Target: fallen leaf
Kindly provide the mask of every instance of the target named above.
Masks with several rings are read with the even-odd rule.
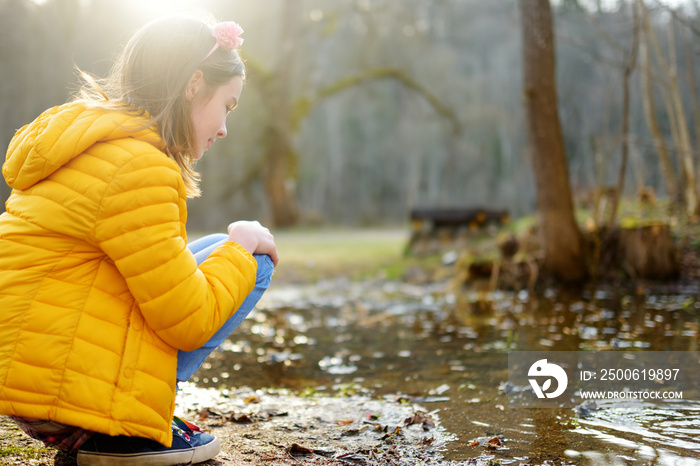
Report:
[[[296,443],[295,443],[291,445],[291,446],[287,448],[287,452],[292,455],[309,455],[315,453],[311,449],[301,446]]]
[[[383,436],[380,439],[384,441],[394,436],[402,435],[401,434],[401,427],[397,426],[392,433],[387,433]],[[387,425],[384,430],[385,430],[385,433],[388,429]]]
[[[229,418],[232,422],[242,424],[250,424],[254,422],[252,418],[248,415],[243,413],[239,414],[233,413]]]
[[[308,455],[315,454],[328,457],[328,456],[332,456],[336,453],[328,450],[312,449],[301,446],[295,443],[286,449],[289,454],[293,456],[296,455]]]
[[[216,411],[210,408],[205,408],[198,413],[198,417],[200,421],[203,421],[208,419],[212,417],[219,418],[221,418],[226,417],[221,413]]]
[[[504,445],[498,437],[493,437],[485,443],[485,446],[490,449],[495,449]]]
[[[281,411],[273,409],[265,409],[260,412],[257,417],[264,420],[269,420],[274,417],[282,417],[287,416],[290,414],[289,413],[285,411]]]
[[[426,431],[430,429],[435,427],[435,423],[433,419],[424,412],[420,411],[415,413],[412,417],[405,419],[404,424],[408,426],[416,424],[422,424],[424,430]]]

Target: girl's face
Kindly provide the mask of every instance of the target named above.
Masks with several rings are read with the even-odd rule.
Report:
[[[239,76],[233,77],[229,82],[218,87],[213,93],[207,88],[201,75],[199,79],[193,78],[187,88],[187,96],[191,103],[190,112],[194,128],[195,146],[194,159],[199,160],[216,139],[225,137],[227,133],[226,124],[226,115],[237,106],[242,91],[243,79]]]

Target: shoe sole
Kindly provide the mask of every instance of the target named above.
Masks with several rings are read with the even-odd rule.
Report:
[[[216,436],[212,441],[204,445],[196,447],[192,458],[192,463],[194,464],[203,462],[208,460],[214,457],[219,453],[221,448],[219,439]]]
[[[78,451],[77,462],[78,466],[129,466],[133,465],[144,466],[161,466],[186,465],[200,463],[208,460],[216,456],[220,451],[220,442],[218,438],[214,438],[211,442],[194,448],[181,450],[172,450],[164,452],[141,453],[129,454],[115,454]]]

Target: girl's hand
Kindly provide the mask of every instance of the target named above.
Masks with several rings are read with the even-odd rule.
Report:
[[[228,226],[229,241],[236,242],[252,254],[267,254],[272,260],[274,265],[277,265],[279,258],[273,236],[268,229],[264,227],[257,221],[237,221]]]

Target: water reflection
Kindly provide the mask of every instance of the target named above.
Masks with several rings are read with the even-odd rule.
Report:
[[[257,310],[195,376],[195,382],[204,387],[273,387],[294,390],[334,391],[342,387],[369,392],[378,397],[392,396],[430,403],[439,410],[442,424],[459,438],[450,445],[449,459],[496,457],[511,462],[524,457],[536,462],[609,464],[622,458],[625,462],[645,461],[659,456],[659,464],[700,457],[700,400],[648,405],[603,404],[591,415],[580,419],[573,410],[507,409],[507,398],[498,388],[507,378],[507,351],[565,351],[633,349],[663,351],[697,351],[700,338],[700,301],[696,290],[674,294],[619,294],[612,290],[572,296],[549,289],[543,296],[531,296],[527,293],[479,292],[451,293],[445,284],[417,285],[378,281],[355,282],[336,280],[305,287],[272,288]],[[472,446],[475,438],[502,435],[507,449],[487,452],[482,447]],[[614,461],[607,454],[614,451]]]

